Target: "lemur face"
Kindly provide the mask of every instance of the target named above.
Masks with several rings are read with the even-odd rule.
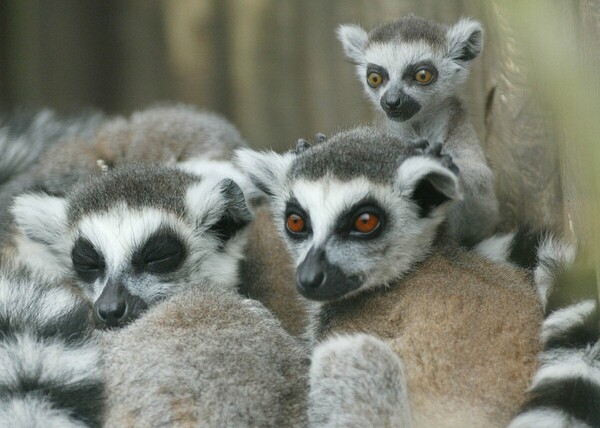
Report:
[[[467,76],[469,63],[480,53],[482,46],[482,29],[479,23],[468,20],[462,20],[451,28],[413,16],[409,16],[398,21],[380,26],[369,33],[355,25],[343,25],[338,28],[338,36],[343,44],[346,55],[355,63],[359,78],[363,83],[366,95],[378,109],[382,109],[390,120],[402,122],[418,116],[449,96],[456,94]]]
[[[94,316],[99,327],[108,328],[120,327],[134,320],[149,306],[188,287],[206,284],[227,287],[236,286],[238,265],[246,239],[245,229],[252,217],[246,206],[244,195],[236,183],[229,179],[191,176],[174,169],[146,167],[119,172],[82,184],[67,199],[41,195],[25,195],[17,198],[13,210],[18,223],[31,238],[46,243],[50,249],[56,252],[94,304]],[[46,207],[45,215],[41,216],[31,212],[33,204]]]
[[[300,154],[289,153],[283,156],[272,153],[238,152],[238,163],[270,197],[273,216],[292,253],[296,266],[296,288],[306,298],[319,301],[333,301],[375,287],[385,285],[401,276],[426,255],[432,244],[438,226],[443,221],[450,202],[460,198],[457,177],[447,166],[448,158],[429,147],[422,150],[380,134],[374,129],[360,128],[333,137],[326,142],[306,150]]]

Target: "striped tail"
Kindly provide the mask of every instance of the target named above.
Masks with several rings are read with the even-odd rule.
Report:
[[[19,267],[4,266],[0,268],[0,427],[84,427],[101,425],[104,391],[99,368],[99,353],[91,338],[88,303],[72,288],[56,283],[49,283]]]
[[[546,237],[539,247],[538,256],[538,263],[535,269],[535,281],[546,310],[547,316],[542,326],[541,338],[544,345],[544,350],[540,357],[540,366],[534,377],[528,392],[528,398],[519,415],[512,422],[509,428],[540,427],[600,427],[600,321],[595,274],[574,276],[571,272],[574,261],[574,249],[555,237]],[[581,292],[593,297],[559,309],[560,295],[573,281],[573,277],[578,278],[575,284]],[[570,281],[562,284],[570,276]]]

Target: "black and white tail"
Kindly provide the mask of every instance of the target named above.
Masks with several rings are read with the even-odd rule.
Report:
[[[549,236],[540,242],[534,274],[536,285],[546,311],[546,318],[542,327],[541,339],[544,345],[544,350],[540,357],[540,366],[534,377],[528,392],[528,398],[519,415],[512,422],[509,428],[542,427],[600,427],[600,322],[595,275],[566,275],[572,270],[575,252],[573,247],[556,238]],[[590,298],[559,309],[556,297],[569,285],[577,286],[581,294],[586,293]],[[573,278],[577,280],[577,284],[572,284]]]
[[[48,283],[22,268],[13,266],[2,266],[0,270],[0,427],[78,427],[101,426],[104,390],[99,367],[99,353],[91,338],[88,303],[73,289],[63,284]]]

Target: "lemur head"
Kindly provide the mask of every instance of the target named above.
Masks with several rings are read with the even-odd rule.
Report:
[[[468,74],[469,65],[481,52],[483,44],[483,29],[479,22],[468,19],[462,19],[451,27],[411,15],[397,21],[379,26],[368,33],[358,25],[342,25],[338,27],[337,34],[342,43],[346,56],[355,64],[360,79],[363,83],[367,95],[377,108],[383,109],[389,119],[401,122],[419,116],[419,112],[426,112],[430,106],[435,106],[448,97],[458,93]]]
[[[337,134],[324,142],[309,148],[280,155],[272,152],[256,152],[245,149],[236,152],[238,166],[247,172],[254,184],[269,196],[274,219],[291,250],[297,268],[296,283],[298,291],[307,298],[322,301],[331,301],[375,287],[385,285],[400,277],[416,263],[424,258],[432,247],[438,226],[444,221],[449,207],[461,197],[455,167],[449,156],[440,154],[441,145],[430,146],[427,142],[410,144],[372,128],[364,127]]]
[[[204,283],[233,288],[237,285],[238,264],[246,241],[246,227],[252,218],[241,189],[234,181],[215,170],[207,170],[205,175],[190,174],[173,167],[136,165],[113,170],[99,177],[92,178],[75,187],[65,198],[43,194],[26,194],[16,198],[12,210],[17,223],[26,236],[45,245],[55,254],[67,273],[75,275],[81,287],[94,303],[94,315],[99,327],[121,327],[139,316],[144,309],[162,299],[189,287]]]

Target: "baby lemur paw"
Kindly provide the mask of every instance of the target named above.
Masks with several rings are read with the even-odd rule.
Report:
[[[432,143],[425,139],[421,139],[414,142],[412,144],[416,149],[424,155],[434,158],[440,162],[443,166],[451,170],[453,173],[458,174],[459,170],[458,166],[454,162],[452,156],[446,152],[443,152],[443,146],[441,142]]]

